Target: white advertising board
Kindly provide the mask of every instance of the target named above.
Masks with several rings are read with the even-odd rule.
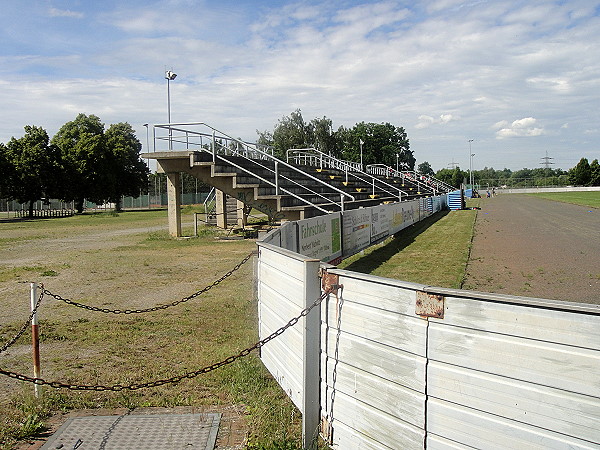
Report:
[[[341,240],[341,217],[340,213],[334,213],[324,216],[320,216],[302,220],[296,222],[298,226],[298,235],[299,253],[308,257],[317,259],[328,262],[334,260],[342,255]]]
[[[371,211],[371,243],[379,241],[389,235],[390,227],[390,221],[389,219],[391,211],[391,205],[380,205],[369,208]]]
[[[370,230],[371,226],[371,212],[369,208],[363,208],[365,209],[360,209],[345,211],[343,215],[343,251],[344,257],[349,256],[369,246],[371,234]]]
[[[390,234],[394,234],[419,220],[419,201],[417,200],[407,202],[395,203],[390,205],[389,219],[390,225]]]

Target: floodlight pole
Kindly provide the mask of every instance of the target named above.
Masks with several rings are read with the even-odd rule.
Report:
[[[469,145],[470,165],[469,172],[469,176],[471,188],[473,188],[473,184],[472,167],[472,158],[474,155],[473,153],[472,155],[471,144],[473,141],[473,139],[469,139],[468,141]]]
[[[149,125],[150,124],[146,123],[142,125],[145,127],[146,127],[147,141],[146,143],[147,153],[149,153]]]
[[[170,81],[174,80],[177,76],[178,75],[171,71],[173,70],[168,70],[170,71],[165,71],[165,78],[167,81],[168,104],[168,112],[169,134],[169,151],[172,151],[172,130],[170,126],[171,122],[171,118],[170,97]]]
[[[363,143],[362,139],[359,140],[360,148],[360,157],[361,171],[365,170],[364,169],[363,162]]]

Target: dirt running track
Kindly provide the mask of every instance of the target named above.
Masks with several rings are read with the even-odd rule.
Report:
[[[472,250],[464,285],[464,289],[532,297],[600,304],[600,209],[562,203],[525,195],[500,195],[489,199],[482,199],[481,209],[478,213]]]

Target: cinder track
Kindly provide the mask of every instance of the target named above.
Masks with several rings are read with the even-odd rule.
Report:
[[[472,250],[464,285],[465,289],[506,294],[600,304],[600,209],[552,201],[526,195],[498,195],[492,198],[482,200],[476,223]]]

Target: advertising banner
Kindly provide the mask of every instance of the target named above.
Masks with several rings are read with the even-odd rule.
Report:
[[[390,221],[390,234],[394,234],[419,220],[419,200],[413,200],[406,202],[394,203],[390,205],[389,219]]]
[[[371,234],[370,230],[371,224],[371,212],[369,208],[360,209],[345,211],[343,215],[343,253],[344,257],[349,256],[369,246]]]
[[[328,262],[335,260],[342,255],[341,240],[341,217],[340,213],[335,213],[322,216],[301,220],[296,222],[298,226],[298,253],[313,258]]]
[[[390,228],[389,213],[391,213],[391,205],[380,205],[369,208],[371,211],[371,243],[377,242],[381,240],[389,235]]]

